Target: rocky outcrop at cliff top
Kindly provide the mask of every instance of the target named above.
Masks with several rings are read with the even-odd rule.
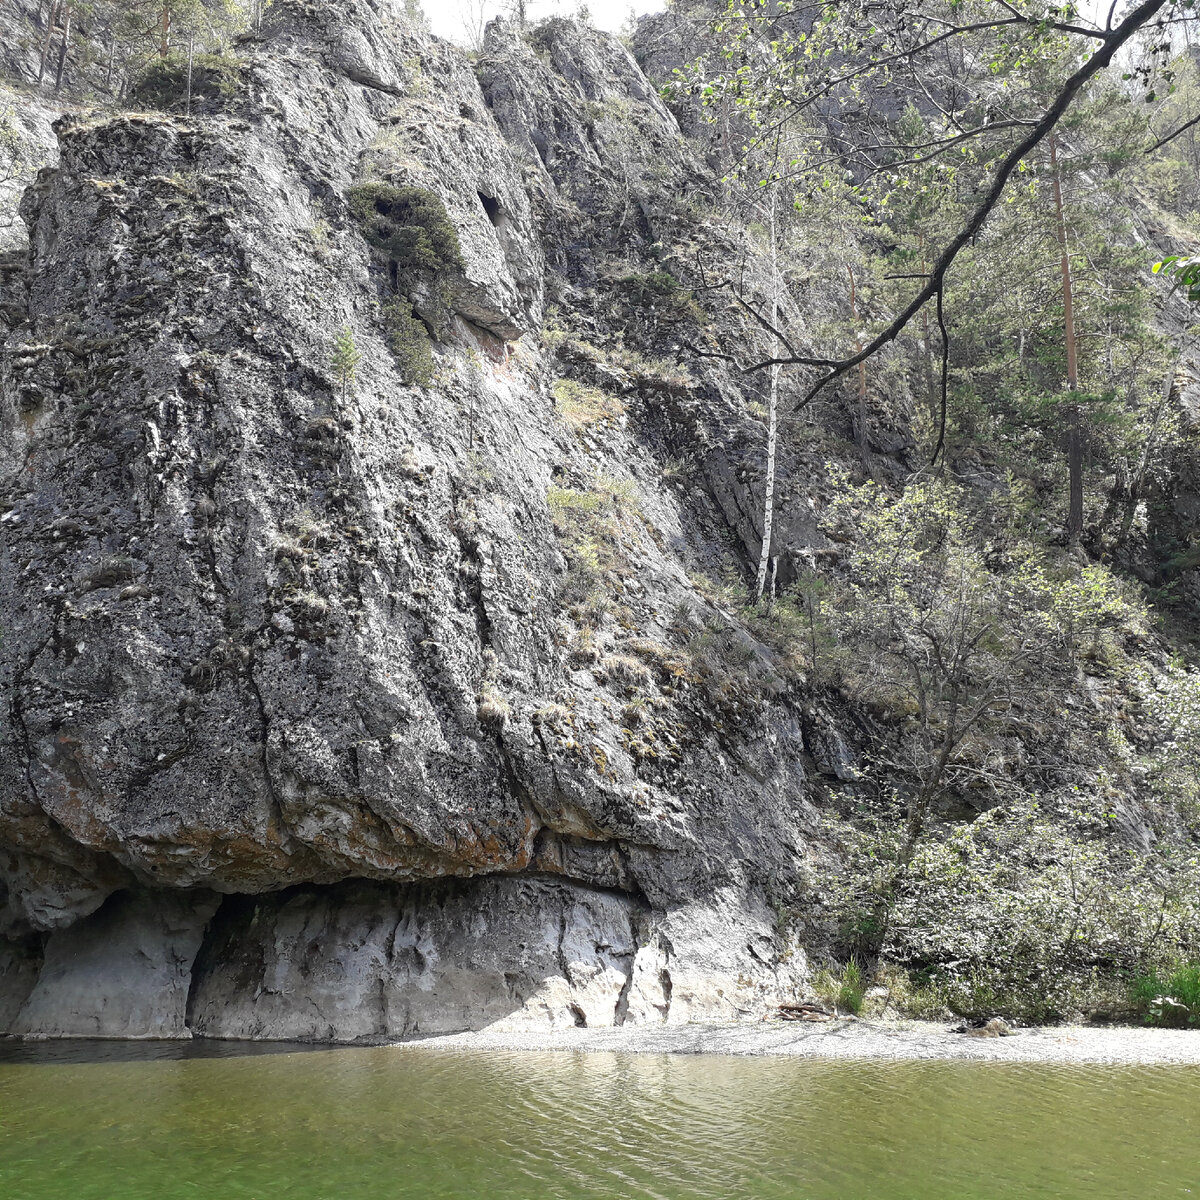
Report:
[[[704,395],[629,378],[614,420],[584,433],[555,406],[543,324],[546,301],[587,314],[587,295],[621,246],[630,271],[670,232],[680,190],[708,186],[650,85],[620,43],[565,20],[547,23],[528,41],[495,25],[478,76],[459,50],[418,33],[387,0],[276,1],[261,37],[239,43],[237,92],[209,116],[135,112],[66,116],[57,123],[60,164],[44,171],[22,201],[29,242],[22,269],[3,276],[8,327],[0,370],[0,898],[8,941],[1,1014],[19,1033],[379,1038],[504,1018],[607,1021],[760,1014],[763,998],[790,989],[803,965],[777,940],[764,896],[802,857],[806,810],[802,730],[767,651],[732,631],[689,576],[725,551],[720,504],[681,496],[663,481],[664,419]],[[413,300],[447,306],[431,384],[418,384],[389,344],[379,309],[392,284],[347,207],[347,189],[371,177],[436,193],[458,233],[464,263]],[[703,629],[734,641],[741,685],[697,671],[684,648]],[[334,371],[330,354],[345,327],[362,355],[352,384]],[[581,575],[593,588],[572,608]]]

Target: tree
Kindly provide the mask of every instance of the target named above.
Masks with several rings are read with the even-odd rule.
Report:
[[[458,0],[458,11],[462,29],[468,49],[475,52],[482,52],[490,0]]]
[[[908,864],[932,809],[957,780],[957,755],[965,739],[994,712],[1008,704],[1035,646],[1027,614],[1031,606],[1023,577],[991,575],[978,549],[980,520],[970,514],[958,489],[933,479],[911,484],[897,500],[889,497],[876,486],[845,487],[826,517],[832,527],[850,521],[856,528],[856,539],[849,557],[847,578],[829,613],[839,641],[847,684],[864,702],[903,715],[903,733],[891,751],[879,751],[887,778],[905,780],[906,832],[899,863]]]
[[[21,174],[22,141],[17,131],[11,108],[0,110],[0,184],[8,183]]]
[[[860,186],[883,177],[886,192],[894,190],[904,169],[963,150],[971,142],[989,147],[990,179],[920,279],[924,282],[890,323],[856,351],[840,358],[786,352],[745,364],[726,352],[714,351],[748,373],[778,365],[816,368],[820,373],[801,398],[801,406],[898,337],[927,304],[944,295],[947,274],[960,253],[974,242],[1014,175],[1052,133],[1083,91],[1143,29],[1179,19],[1190,0],[1144,0],[1130,8],[1122,21],[1101,27],[1076,21],[1074,8],[1045,10],[1041,4],[952,3],[915,14],[905,0],[853,3],[822,9],[814,20],[810,9],[777,0],[729,0],[714,29],[722,36],[727,69],[716,75],[700,62],[690,80],[708,104],[720,105],[731,96],[757,132],[753,145],[821,104],[829,153],[826,160],[793,162],[798,178],[838,160],[856,168]],[[1027,75],[1033,61],[1057,70],[1049,101],[1033,117],[1014,112],[1001,87],[984,103],[961,99],[955,84],[964,62],[980,54],[1004,86]],[[948,130],[922,143],[902,143],[881,123],[870,98],[890,88],[889,94],[911,94],[948,119]],[[960,62],[950,61],[951,81],[939,77],[939,70],[956,48]],[[1081,63],[1065,50],[1087,44],[1090,50]],[[869,131],[859,142],[848,142],[856,125]]]
[[[1078,358],[1073,303],[1072,271],[1060,173],[1058,167],[1058,136],[1052,132],[1048,140],[1050,169],[1056,228],[1060,249],[1060,267],[1062,279],[1064,341],[1068,390],[1074,398],[1079,389]],[[1067,451],[1069,478],[1069,511],[1067,528],[1070,541],[1077,542],[1082,533],[1084,521],[1083,472],[1083,442],[1082,419],[1078,404],[1073,399],[1068,408]]]
[[[428,19],[422,7],[420,0],[404,0],[404,11],[409,20],[419,29],[428,30]]]
[[[356,382],[356,372],[362,357],[355,344],[352,332],[348,325],[344,325],[336,336],[331,357],[331,365],[340,384],[341,398],[344,406],[347,399],[349,388]]]
[[[24,160],[25,149],[23,140],[17,129],[11,108],[0,108],[0,190],[8,190],[10,185],[16,185],[28,172],[28,167]],[[4,220],[0,220],[0,228],[10,227],[18,218],[15,213]]]
[[[868,757],[867,778],[902,805],[903,815],[885,871],[876,882],[872,930],[880,939],[887,933],[890,908],[935,813],[955,796],[1019,792],[1003,763],[991,763],[988,747],[1010,738],[1020,713],[1053,713],[1061,707],[1060,691],[1080,649],[1096,644],[1112,628],[1142,628],[1143,617],[1104,568],[1051,560],[1026,537],[1006,504],[993,496],[986,507],[973,505],[966,491],[939,478],[917,478],[896,498],[873,483],[855,487],[839,479],[839,499],[826,511],[827,530],[840,541],[853,536],[835,593],[821,605],[836,642],[834,657],[843,693],[884,720],[888,731],[874,740]]]
[[[762,600],[766,587],[773,531],[778,433],[779,365],[775,364],[770,370],[768,401],[768,434],[766,476],[764,488],[763,535],[756,585],[757,599]],[[780,282],[778,260],[778,240],[777,199],[773,191],[770,197],[770,214],[769,218],[771,265],[771,325],[777,329],[780,324]]]

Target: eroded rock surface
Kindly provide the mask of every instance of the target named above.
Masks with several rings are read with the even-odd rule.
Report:
[[[44,959],[34,985],[11,1020],[10,1033],[40,1037],[171,1038],[188,1037],[187,1002],[192,967],[206,927],[219,902],[213,894],[167,893],[118,894],[112,897],[96,914],[52,935],[46,943]]]
[[[768,650],[734,625],[696,579],[740,544],[757,549],[754,476],[736,458],[758,436],[720,371],[698,378],[632,357],[617,369],[589,358],[588,342],[542,336],[548,301],[589,337],[617,328],[633,295],[646,339],[675,319],[644,284],[693,221],[682,202],[713,185],[639,67],[618,42],[568,21],[549,21],[528,42],[496,24],[476,73],[462,52],[413,30],[390,0],[276,1],[260,37],[240,42],[237,94],[197,116],[96,111],[57,120],[58,158],[23,195],[20,263],[0,278],[7,332],[0,361],[0,918],[7,936],[0,1024],[25,1034],[376,1039],[510,1021],[547,1023],[754,1017],[795,988],[804,968],[776,931],[767,896],[807,853],[806,749],[801,714]],[[366,242],[346,195],[367,179],[426,190],[442,203],[462,245],[462,268],[406,285],[436,344],[433,381],[418,380],[390,342],[380,306],[401,283]],[[621,397],[612,421],[584,429],[550,384],[564,372]],[[736,664],[727,678],[683,649],[706,630]],[[782,543],[803,549],[817,538],[805,505],[781,515]],[[706,486],[684,496],[664,478],[664,463],[688,454]],[[362,357],[351,384],[332,365],[333,345],[348,328]]]

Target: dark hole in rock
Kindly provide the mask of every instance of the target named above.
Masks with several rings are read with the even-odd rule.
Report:
[[[493,225],[499,227],[503,219],[503,211],[498,200],[479,191],[478,195],[484,209]]]

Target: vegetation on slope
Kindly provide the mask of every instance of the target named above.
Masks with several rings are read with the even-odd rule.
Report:
[[[689,345],[697,359],[731,364],[747,376],[783,365],[780,462],[811,462],[817,439],[834,452],[809,496],[817,500],[825,546],[767,545],[786,586],[775,595],[742,593],[744,620],[801,672],[808,696],[854,732],[853,766],[822,789],[828,850],[807,886],[780,897],[781,915],[842,960],[907,973],[912,1007],[1052,1020],[1081,1012],[1190,1014],[1191,1000],[1165,1001],[1199,952],[1200,842],[1192,769],[1196,564],[1186,509],[1195,454],[1184,361],[1192,346],[1191,313],[1152,276],[1154,262],[1200,237],[1195,124],[1200,85],[1195,59],[1168,30],[1190,18],[1189,6],[1127,5],[1104,30],[1068,6],[937,5],[915,21],[905,5],[875,6],[868,33],[851,5],[827,9],[815,22],[799,4],[717,4],[702,57],[665,89],[675,104],[702,103],[709,119],[709,152],[728,172],[727,204],[745,221],[760,270],[724,280],[714,258],[702,264],[704,287],[729,297],[724,326]],[[1122,35],[1121,71],[1086,70]],[[748,345],[728,336],[738,308],[758,327]],[[821,427],[848,414],[853,441],[832,443]],[[770,294],[783,285],[782,318]]]

